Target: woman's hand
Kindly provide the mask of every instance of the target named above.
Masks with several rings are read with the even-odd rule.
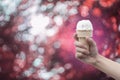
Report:
[[[95,41],[91,38],[85,38],[88,40],[86,40],[89,46],[89,49],[85,47],[87,46],[83,44],[79,41],[78,40],[77,35],[75,35],[75,39],[76,39],[75,43],[76,47],[76,58],[86,63],[89,63],[90,64],[101,71],[112,77],[117,80],[120,80],[120,71],[119,67],[120,69],[120,64],[104,57],[105,56],[102,56],[99,54],[98,53],[97,47]]]
[[[97,47],[95,41],[91,38],[86,38],[86,40],[89,46],[89,51],[86,46],[87,45],[82,44],[79,40],[78,42],[77,34],[75,34],[75,37],[74,35],[76,42],[75,40],[76,52],[76,58],[82,61],[83,62],[91,64],[96,64],[97,60],[98,59],[96,59],[99,54],[98,53]]]

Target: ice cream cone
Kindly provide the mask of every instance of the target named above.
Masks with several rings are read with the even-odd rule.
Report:
[[[92,37],[93,35],[93,28],[91,22],[88,20],[83,20],[78,22],[76,31],[78,39],[81,43],[87,47],[88,50],[89,48],[89,46],[86,40],[86,37]]]

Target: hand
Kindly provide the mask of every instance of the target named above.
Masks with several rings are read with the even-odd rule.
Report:
[[[78,38],[76,33],[75,36],[74,35],[76,42],[75,40],[76,52],[76,58],[82,61],[83,62],[91,64],[96,64],[97,60],[98,59],[96,59],[99,54],[98,53],[97,47],[95,41],[91,38],[86,38],[86,40],[89,46],[89,51],[86,46],[87,45],[85,45],[78,41]]]

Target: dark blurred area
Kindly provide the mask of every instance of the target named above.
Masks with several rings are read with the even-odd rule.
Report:
[[[93,37],[97,44],[100,54],[115,61],[120,63],[120,0],[0,0],[0,80],[114,80],[107,75],[101,72],[89,65],[83,63],[75,59],[75,50],[73,34],[75,34],[76,24],[79,20],[88,19],[92,22],[94,29],[94,35]]]

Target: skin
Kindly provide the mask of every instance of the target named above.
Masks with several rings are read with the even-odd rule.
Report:
[[[79,60],[83,62],[91,65],[105,73],[110,76],[117,80],[120,80],[120,64],[109,59],[104,57],[105,56],[101,56],[98,52],[97,48],[96,43],[92,38],[86,38],[86,40],[89,46],[89,49],[87,49],[86,45],[82,44],[79,40],[78,42],[77,34],[76,33],[74,37],[75,37],[76,54],[75,57]]]

